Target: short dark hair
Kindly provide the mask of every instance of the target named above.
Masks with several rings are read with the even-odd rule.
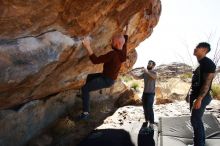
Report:
[[[155,67],[156,63],[152,60],[149,60],[148,63],[152,62]]]
[[[211,51],[211,48],[209,43],[205,42],[203,42],[199,43],[196,47],[197,48],[207,48],[208,52],[207,50],[207,53]]]

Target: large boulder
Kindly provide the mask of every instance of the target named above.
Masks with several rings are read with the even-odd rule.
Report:
[[[102,70],[101,65],[92,65],[87,56],[86,50],[82,48],[81,41],[84,36],[90,36],[92,39],[92,47],[97,55],[103,54],[110,50],[110,41],[112,36],[116,33],[121,33],[123,29],[128,23],[128,36],[129,34],[128,51],[130,56],[125,66],[131,67],[135,61],[134,52],[135,47],[146,38],[150,36],[159,19],[161,8],[160,0],[135,0],[105,1],[95,0],[91,1],[83,0],[54,0],[48,1],[44,0],[24,1],[8,1],[0,1],[0,71],[0,109],[4,109],[25,103],[29,101],[46,97],[52,94],[58,93],[70,89],[77,89],[81,87],[88,73],[94,72],[98,72]]]
[[[61,137],[60,139],[56,139],[51,141],[57,141],[58,145],[61,145],[60,142],[70,143],[73,144],[72,141],[76,144],[90,131],[100,124],[107,116],[116,110],[115,103],[117,99],[121,92],[126,91],[127,87],[119,80],[110,88],[103,89],[98,91],[91,92],[90,106],[92,119],[88,125],[78,123],[74,124],[75,118],[80,114],[82,107],[82,103],[80,90],[69,90],[50,97],[46,99],[42,100],[36,100],[29,102],[23,106],[16,109],[0,110],[0,146],[20,146],[25,144],[31,139],[39,135],[40,137],[40,142],[44,139],[40,136],[44,136],[48,134],[41,134],[45,128],[53,126],[52,129],[55,137]],[[67,132],[77,133],[77,136],[67,138],[67,139],[60,136]],[[68,118],[69,117],[74,121],[70,121],[71,127],[67,127],[66,130],[63,126]],[[62,117],[67,116],[64,121]],[[32,140],[30,145],[33,146]],[[57,129],[56,125],[60,125]],[[58,124],[56,124],[58,120]],[[85,128],[83,127],[88,126]]]
[[[100,55],[105,53],[112,49],[110,43],[111,37],[115,34],[122,33],[126,25],[128,25],[128,33],[129,37],[128,46],[128,55],[127,60],[123,65],[120,73],[125,73],[136,61],[137,55],[134,49],[138,45],[145,39],[150,36],[159,19],[161,11],[161,5],[160,0],[122,0],[118,1],[82,0],[54,0],[48,1],[44,0],[18,1],[5,0],[0,2],[0,101],[0,145],[23,145],[34,136],[40,133],[46,127],[54,121],[68,109],[78,105],[77,97],[77,93],[84,83],[87,75],[90,73],[102,71],[102,65],[93,65],[89,59],[86,51],[82,46],[82,38],[86,36],[90,36],[92,41],[91,44],[95,54]],[[107,95],[114,94],[112,100],[116,100],[117,95],[119,95],[123,87],[113,87],[110,92],[106,90]],[[74,91],[71,95],[64,96],[70,89]],[[96,97],[98,93],[94,93]]]

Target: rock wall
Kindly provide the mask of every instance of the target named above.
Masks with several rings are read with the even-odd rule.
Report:
[[[0,145],[3,146],[22,146],[26,144],[32,137],[37,135],[41,133],[44,128],[52,123],[62,115],[64,114],[66,110],[74,105],[75,101],[76,100],[72,97],[76,95],[76,92],[69,92],[68,95],[65,91],[51,98],[46,101],[38,100],[32,101],[28,103],[17,111],[11,110],[4,110],[0,111]]]
[[[75,119],[81,112],[82,106],[82,102],[79,90],[67,90],[69,91],[62,92],[47,99],[43,100],[36,100],[29,102],[20,108],[16,110],[0,110],[0,146],[20,146],[24,145],[31,140],[30,144],[27,146],[39,145],[32,143],[32,138],[40,136],[42,142],[42,136],[46,134],[40,134],[46,130],[45,129],[52,126],[63,117],[67,115],[67,118]],[[115,111],[116,107],[114,105],[117,98],[119,94],[127,89],[125,85],[121,82],[117,81],[113,87],[100,90],[99,91],[91,92],[91,98],[90,102],[91,114],[94,120],[85,128],[85,124],[78,122],[71,121],[76,126],[72,127],[68,127],[68,131],[69,130],[73,132],[73,137],[69,137],[68,139],[63,138],[63,136],[59,135],[61,140],[56,139],[51,138],[53,142],[51,145],[56,141],[56,145],[72,145],[77,145],[77,141],[78,142],[92,130],[97,126],[99,126],[100,122],[104,120],[111,112]],[[55,127],[52,127],[53,132],[55,131],[54,135],[63,131],[63,128],[56,129]],[[63,142],[69,144],[60,144]],[[80,129],[80,133],[76,132]],[[74,143],[71,141],[75,141]]]
[[[7,1],[0,1],[0,83],[0,109],[8,108],[25,103],[32,100],[43,98],[52,94],[58,93],[70,89],[76,89],[81,87],[85,78],[88,73],[101,71],[101,65],[94,66],[89,60],[86,51],[82,48],[81,41],[84,36],[90,36],[92,39],[92,47],[97,55],[103,54],[110,50],[109,42],[112,36],[116,33],[121,33],[126,24],[128,24],[128,33],[129,37],[128,50],[131,56],[126,63],[134,63],[136,58],[132,55],[136,46],[145,39],[150,36],[159,19],[161,8],[160,0],[132,0],[128,1],[124,0],[103,1],[97,0],[54,0],[48,1],[44,0],[24,1]],[[129,66],[133,66],[131,64],[124,67]]]
[[[134,48],[145,39],[150,36],[159,20],[161,9],[161,5],[160,0],[114,0],[110,1],[90,0],[53,0],[49,1],[43,0],[21,1],[1,0],[0,4],[0,102],[0,145],[22,145],[34,136],[40,133],[42,129],[46,127],[64,113],[69,107],[76,106],[76,96],[75,92],[71,94],[71,97],[63,97],[62,93],[71,89],[78,91],[84,83],[87,74],[95,72],[100,72],[102,69],[102,65],[93,65],[89,59],[86,51],[82,46],[81,42],[83,37],[90,36],[92,40],[91,44],[95,54],[100,55],[106,53],[111,49],[110,44],[111,37],[115,34],[121,33],[127,24],[129,37],[128,46],[128,55],[127,60],[123,65],[120,73],[125,73],[136,61],[137,55]]]

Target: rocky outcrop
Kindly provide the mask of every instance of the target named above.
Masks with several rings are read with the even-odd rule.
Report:
[[[41,133],[45,126],[50,124],[60,117],[60,115],[64,114],[65,111],[74,105],[76,100],[72,97],[76,95],[76,92],[63,92],[45,101],[38,100],[32,101],[28,103],[17,111],[11,110],[4,110],[0,111],[0,145],[3,146],[21,146],[23,145],[34,136]]]
[[[77,89],[81,87],[85,78],[88,73],[101,71],[101,65],[92,65],[87,56],[86,51],[82,48],[81,41],[83,36],[90,36],[92,39],[92,47],[98,56],[110,50],[109,42],[112,36],[116,33],[121,33],[127,23],[129,39],[128,46],[129,57],[124,69],[132,65],[135,61],[135,54],[134,49],[137,45],[151,34],[159,19],[161,8],[160,0],[141,0],[137,1],[133,0],[129,1],[100,1],[96,0],[92,1],[62,0],[54,0],[50,1],[42,0],[36,0],[34,1],[1,1],[0,4],[0,84],[0,109],[8,108],[25,103],[29,101],[46,97],[50,95],[70,89]]]
[[[165,78],[163,77],[170,78],[175,77],[182,74],[192,74],[193,68],[190,66],[184,63],[172,62],[174,63],[167,64],[163,64],[159,66],[156,67],[156,71],[157,71],[160,77],[161,78]]]
[[[119,108],[120,107],[126,106],[129,105],[141,105],[142,103],[140,97],[136,94],[135,93],[133,90],[129,89],[127,89],[127,90],[118,96],[120,97],[116,100],[115,105],[115,106]]]
[[[102,65],[93,65],[89,59],[86,50],[82,47],[81,42],[82,38],[86,36],[91,37],[91,44],[94,51],[98,56],[111,50],[111,46],[109,43],[114,34],[122,33],[126,25],[128,26],[128,33],[129,37],[128,46],[128,55],[127,60],[123,65],[120,73],[124,73],[135,64],[137,55],[134,49],[138,44],[151,35],[153,29],[158,22],[161,10],[161,5],[160,0],[141,0],[137,1],[133,0],[128,1],[124,0],[116,1],[100,1],[96,0],[90,1],[83,0],[79,1],[75,0],[54,0],[48,1],[44,0],[24,1],[0,1],[0,94],[0,137],[1,141],[0,145],[23,145],[34,136],[40,133],[46,127],[62,115],[71,107],[76,108],[74,115],[79,113],[77,108],[79,104],[77,96],[79,90],[84,83],[87,74],[102,71]],[[98,93],[103,91],[99,91],[92,93],[93,100],[97,102],[100,96],[110,102],[113,106],[119,94],[126,88],[117,84],[113,87],[105,90],[103,94]],[[65,95],[70,89],[74,91],[69,96]]]
[[[45,135],[41,135],[43,129],[56,123],[57,119],[67,116],[65,119],[69,117],[72,121],[68,122],[74,127],[69,127],[65,131],[69,130],[74,133],[80,130],[82,135],[74,136],[75,145],[80,139],[87,135],[86,134],[92,130],[97,126],[110,114],[116,110],[115,102],[120,94],[127,89],[125,85],[119,81],[114,84],[113,87],[100,90],[99,91],[91,92],[91,115],[93,118],[93,120],[89,122],[94,123],[86,128],[84,128],[85,124],[75,123],[74,121],[77,121],[75,117],[76,117],[80,114],[82,107],[82,102],[79,90],[69,90],[50,97],[50,98],[43,100],[38,100],[32,101],[26,104],[20,108],[15,110],[0,110],[0,146],[20,146],[25,144],[32,138],[37,135],[44,136]],[[59,136],[66,134],[63,129],[62,125],[67,120],[57,120],[59,121],[63,121],[59,124],[55,124],[56,128],[52,127],[53,133]],[[58,142],[63,142],[67,143],[73,140],[72,136],[71,138],[65,141],[57,141],[58,145],[63,145]],[[49,135],[49,139],[45,138],[50,141],[53,141],[53,137],[52,139]],[[45,141],[44,138],[40,137],[41,141]],[[62,126],[57,128],[56,125]],[[31,143],[30,146],[34,146]]]

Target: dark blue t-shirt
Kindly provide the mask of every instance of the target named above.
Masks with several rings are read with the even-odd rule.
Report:
[[[205,57],[199,61],[199,65],[193,73],[191,91],[191,95],[195,97],[197,97],[199,94],[201,88],[205,80],[205,78],[208,72],[209,73],[215,73],[216,67],[216,66],[212,60],[206,57]],[[211,84],[210,87],[210,88],[207,94],[207,95],[210,94],[209,92],[211,88]]]

